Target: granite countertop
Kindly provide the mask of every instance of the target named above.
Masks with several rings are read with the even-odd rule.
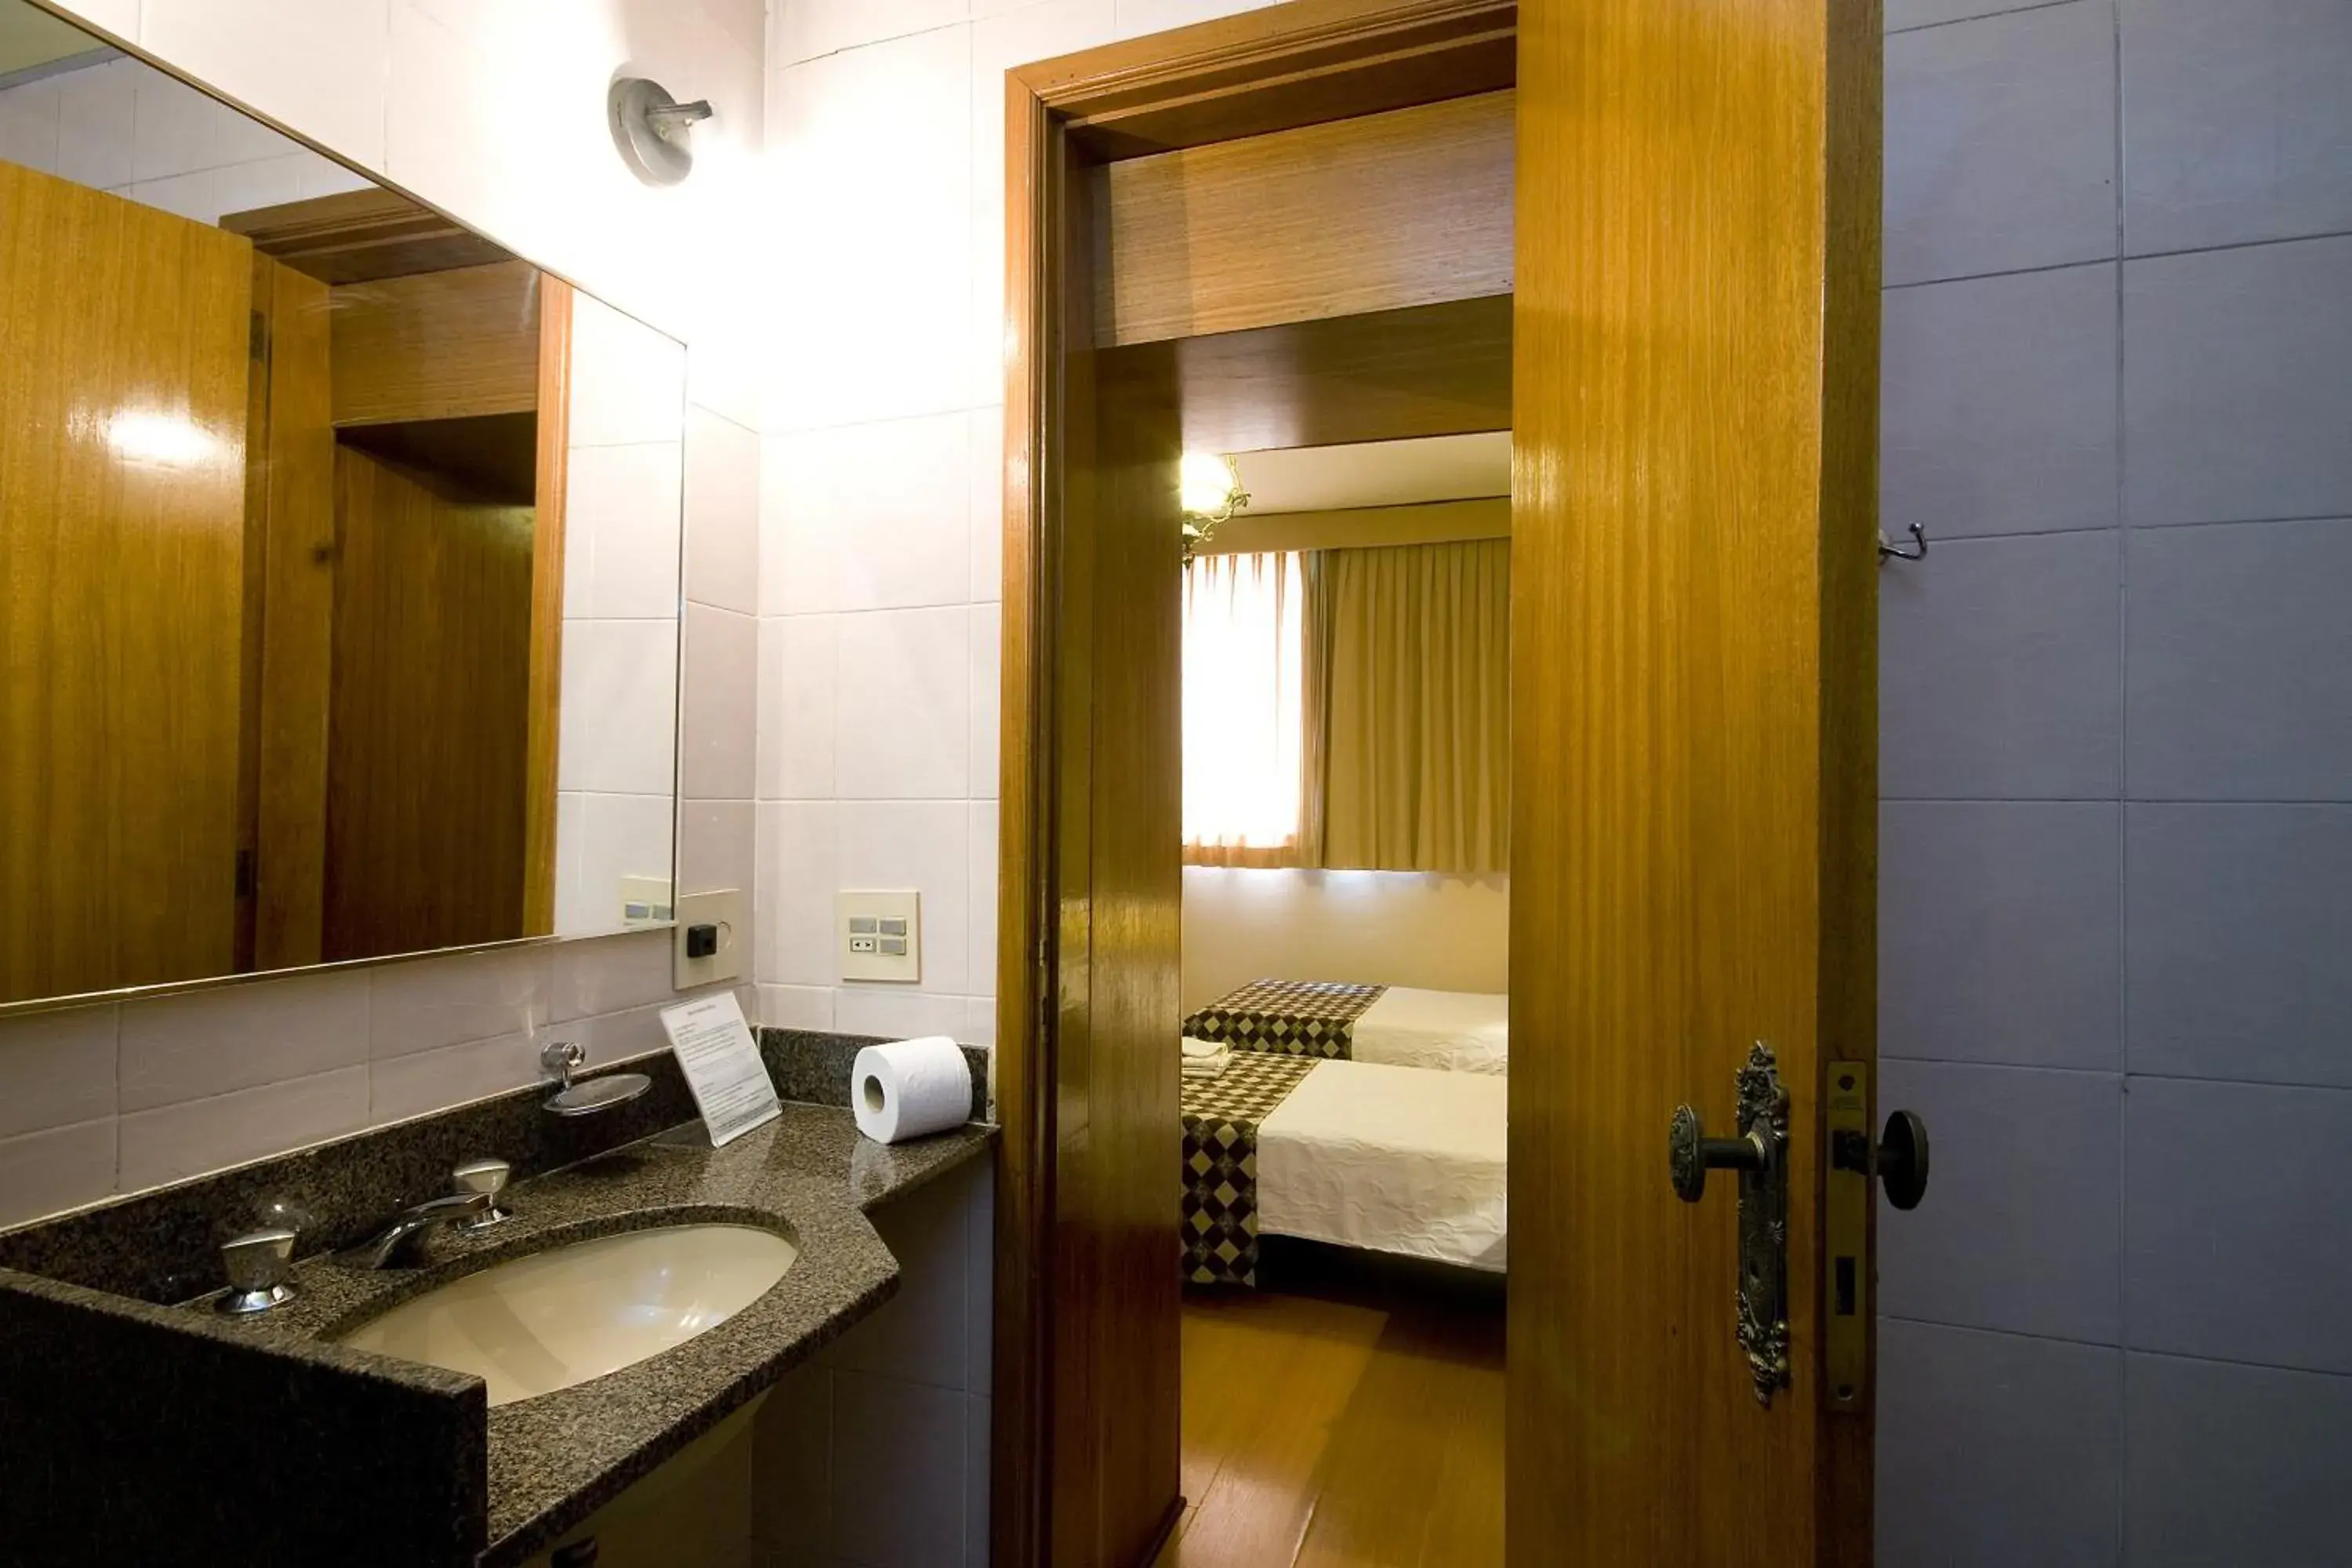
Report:
[[[779,1120],[715,1151],[696,1121],[513,1186],[504,1199],[514,1218],[478,1234],[438,1226],[415,1239],[414,1266],[370,1271],[320,1255],[296,1266],[297,1300],[255,1319],[211,1321],[252,1340],[328,1340],[406,1299],[495,1263],[600,1235],[697,1221],[745,1224],[776,1231],[794,1242],[799,1254],[779,1284],[728,1321],[658,1355],[583,1384],[488,1411],[488,1565],[515,1564],[538,1553],[886,1300],[898,1288],[898,1266],[861,1212],[985,1153],[995,1130],[977,1124],[893,1147],[861,1139],[846,1109],[787,1102]],[[375,1370],[395,1363],[321,1343],[304,1349]]]

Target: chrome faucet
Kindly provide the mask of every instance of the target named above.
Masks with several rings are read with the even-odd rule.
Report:
[[[412,1206],[394,1218],[381,1235],[344,1255],[345,1260],[368,1269],[382,1269],[391,1266],[411,1237],[433,1226],[461,1221],[481,1215],[492,1206],[495,1194],[488,1191],[468,1191],[440,1196]]]

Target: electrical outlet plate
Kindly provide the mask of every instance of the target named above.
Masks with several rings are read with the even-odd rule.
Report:
[[[744,955],[749,934],[749,900],[742,890],[727,889],[686,895],[677,899],[673,940],[673,984],[677,991],[744,977]],[[717,950],[708,957],[692,958],[688,955],[688,937],[690,927],[709,923],[718,926]]]
[[[836,936],[841,979],[914,984],[920,980],[920,937],[919,892],[911,889],[841,891],[836,894]]]

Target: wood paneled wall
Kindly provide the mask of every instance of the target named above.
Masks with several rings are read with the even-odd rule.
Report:
[[[331,961],[507,939],[520,931],[532,528],[532,509],[483,502],[439,476],[404,468],[346,445],[336,452],[337,565],[322,957]]]
[[[1095,331],[1102,346],[1160,341],[1510,293],[1512,287],[1513,94],[1507,89],[1123,161],[1091,172],[1103,226],[1102,265],[1095,276]]]
[[[525,262],[509,262],[342,285],[336,289],[333,322],[333,407],[338,425],[417,421],[526,412],[537,405],[540,370],[540,273]]]
[[[137,204],[0,162],[0,1002],[223,973],[234,961],[244,611],[246,458],[252,253],[246,241]]]

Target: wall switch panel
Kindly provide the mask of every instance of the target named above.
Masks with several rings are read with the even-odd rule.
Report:
[[[749,933],[749,899],[741,889],[729,889],[680,896],[677,900],[673,934],[673,984],[678,990],[744,978]]]
[[[619,879],[620,912],[625,924],[640,925],[670,921],[674,917],[673,883],[667,879],[635,876],[625,876]]]
[[[910,983],[920,980],[919,892],[911,890],[844,890],[836,894],[836,919],[841,979]]]

